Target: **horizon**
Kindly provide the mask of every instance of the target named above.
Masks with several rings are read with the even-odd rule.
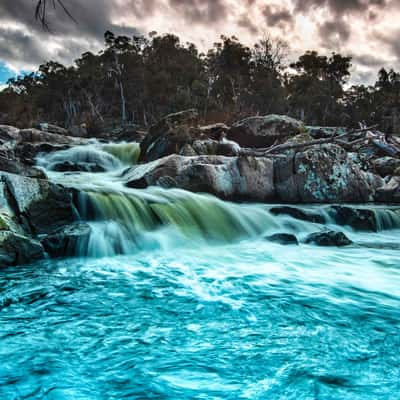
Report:
[[[126,1],[114,0],[109,2],[99,0],[94,7],[93,0],[82,3],[77,0],[65,1],[66,5],[77,22],[70,20],[61,9],[49,10],[50,31],[46,31],[34,17],[35,4],[20,0],[16,1],[6,0],[0,7],[0,91],[10,77],[36,70],[41,63],[51,60],[70,66],[85,51],[98,52],[103,46],[103,34],[108,29],[117,34],[146,36],[151,30],[163,34],[171,33],[180,37],[182,43],[192,42],[202,51],[212,47],[222,34],[229,36],[234,35],[246,45],[251,46],[266,33],[275,39],[283,39],[289,43],[289,63],[308,50],[315,50],[322,54],[328,55],[333,52],[353,56],[351,84],[373,84],[379,68],[398,69],[400,49],[397,42],[399,30],[391,21],[400,15],[400,5],[393,0],[292,0],[278,1],[241,0],[237,2],[230,0],[191,0],[187,1],[177,0]]]

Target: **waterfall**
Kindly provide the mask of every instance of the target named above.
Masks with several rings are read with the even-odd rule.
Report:
[[[57,152],[39,156],[38,161],[38,165],[48,171],[54,171],[65,172],[69,171],[92,172],[98,172],[115,171],[129,165],[135,164],[139,157],[140,151],[140,147],[138,143],[122,143],[118,144],[105,144],[107,145],[94,144],[78,146]]]
[[[241,206],[224,202],[211,196],[194,194],[179,190],[170,190],[151,188],[144,191],[118,192],[103,192],[91,191],[79,193],[76,200],[77,207],[83,221],[89,221],[92,231],[87,249],[79,249],[80,255],[96,256],[101,255],[126,254],[143,249],[162,246],[166,243],[175,246],[184,245],[189,242],[193,244],[230,243],[237,240],[259,236],[269,229],[279,228],[274,219],[267,210],[256,206]]]
[[[120,160],[124,164],[129,165],[136,164],[139,158],[140,154],[140,145],[137,143],[117,143],[115,144],[109,144],[102,146],[102,150],[112,155]]]
[[[139,251],[159,248],[171,250],[185,246],[194,247],[209,246],[215,244],[229,244],[242,240],[257,240],[278,233],[287,233],[295,235],[300,241],[309,234],[326,229],[344,231],[347,236],[361,238],[364,243],[370,241],[373,233],[391,229],[400,229],[400,210],[394,207],[346,206],[330,206],[310,207],[304,206],[276,207],[259,204],[236,204],[220,200],[210,195],[193,193],[178,189],[165,189],[154,187],[139,190],[125,187],[120,174],[128,165],[136,164],[140,153],[140,147],[138,143],[96,144],[80,146],[39,157],[38,163],[46,172],[53,182],[76,189],[75,204],[82,222],[89,225],[90,236],[76,242],[74,253],[79,256],[99,257],[120,254],[131,254]]]

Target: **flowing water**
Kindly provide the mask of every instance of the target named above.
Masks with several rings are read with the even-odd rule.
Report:
[[[157,188],[135,190],[124,187],[123,170],[137,159],[137,147],[131,145],[91,146],[44,157],[39,160],[51,179],[79,190],[75,202],[81,218],[90,225],[90,237],[76,246],[74,258],[54,260],[3,270],[0,282],[0,399],[370,399],[400,399],[400,219],[398,210],[382,206],[373,208],[379,227],[378,232],[361,232],[334,223],[329,207],[301,207],[324,217],[324,224],[301,221],[288,216],[274,216],[267,205],[226,203],[211,196]],[[301,242],[308,234],[328,228],[344,232],[356,244],[342,248],[327,248],[304,244],[284,246],[268,241],[265,237],[278,232],[294,233]],[[53,164],[63,162],[102,163],[102,172],[51,172]]]

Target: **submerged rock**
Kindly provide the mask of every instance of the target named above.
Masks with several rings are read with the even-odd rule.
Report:
[[[174,155],[143,165],[139,165],[129,169],[124,178],[130,188],[142,188],[155,185],[166,187],[174,187],[196,192],[203,192],[213,194],[223,199],[236,200],[272,201],[275,197],[273,181],[273,160],[268,158],[238,157],[208,156],[188,157]]]
[[[322,224],[326,222],[326,221],[323,215],[317,214],[309,211],[305,211],[298,208],[286,206],[278,206],[270,209],[269,211],[274,215],[288,215],[296,219],[297,219],[314,223]]]
[[[330,213],[333,218],[337,224],[342,225],[346,225],[351,227],[356,230],[365,231],[372,231],[376,232],[378,229],[378,223],[374,211],[367,209],[363,209],[344,206],[333,206]]]
[[[276,143],[283,143],[289,138],[297,135],[301,133],[305,130],[303,123],[287,116],[281,115],[273,115],[250,117],[235,123],[228,132],[228,137],[243,147],[260,148],[271,146]]]
[[[330,231],[325,231],[323,232],[318,232],[310,234],[305,240],[305,243],[310,244],[315,244],[319,246],[334,246],[341,247],[351,245],[353,242],[349,239],[347,237],[344,233],[340,232]]]
[[[278,233],[273,235],[272,235],[265,238],[266,240],[284,245],[299,245],[298,239],[297,239],[295,235],[291,234],[283,233]]]

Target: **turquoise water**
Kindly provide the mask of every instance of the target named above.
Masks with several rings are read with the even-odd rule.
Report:
[[[80,216],[91,228],[90,238],[75,247],[76,258],[48,260],[32,265],[9,268],[0,272],[0,400],[25,399],[89,400],[94,399],[223,399],[368,400],[400,398],[400,217],[385,207],[374,207],[379,227],[379,232],[356,232],[349,227],[335,225],[326,207],[302,207],[326,218],[325,224],[300,221],[288,216],[274,216],[269,211],[270,206],[259,204],[231,204],[209,196],[156,188],[133,190],[125,187],[122,172],[127,160],[137,156],[135,146],[105,148],[118,159],[112,161],[107,154],[101,161],[106,173],[61,173],[48,171],[50,179],[81,191],[75,200]],[[263,238],[279,231],[295,234],[301,242],[306,235],[327,228],[344,232],[356,244],[342,248],[325,248],[307,244],[281,246]],[[51,162],[68,161],[90,162],[102,156],[98,146],[91,152],[93,146],[75,153],[70,151],[51,156]],[[122,165],[121,170],[113,171],[115,165]],[[49,165],[44,157],[41,165]]]
[[[398,399],[400,395],[400,295],[399,250],[358,248],[328,249],[305,245],[284,247],[259,240],[213,247],[177,248],[173,251],[158,250],[111,258],[50,261],[4,271],[0,283],[0,399],[364,399]],[[375,237],[382,241],[397,240],[399,231]]]

